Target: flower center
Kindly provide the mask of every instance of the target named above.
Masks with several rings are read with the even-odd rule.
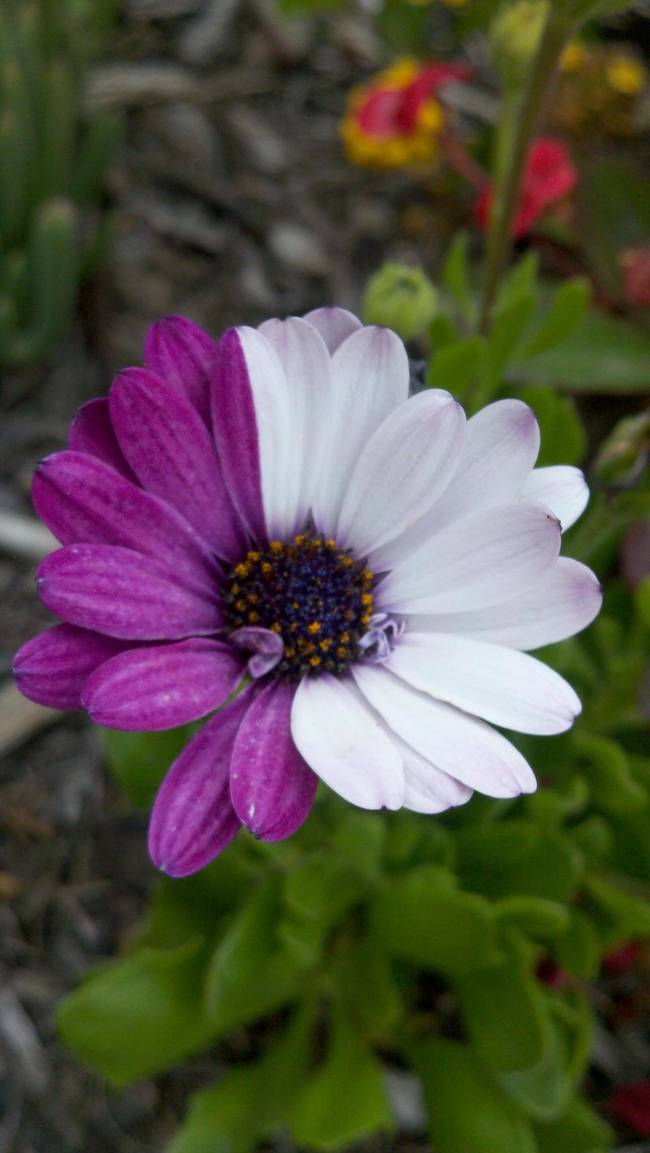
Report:
[[[359,643],[367,631],[373,611],[374,599],[372,591],[374,574],[332,540],[316,535],[300,534],[287,543],[273,540],[266,551],[251,550],[230,572],[230,584],[225,597],[227,623],[233,630],[248,626],[268,629],[281,636],[284,646],[283,658],[275,670],[293,681],[305,674],[316,675],[325,672],[340,674],[361,655]]]

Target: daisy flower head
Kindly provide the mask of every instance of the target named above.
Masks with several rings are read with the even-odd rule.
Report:
[[[425,65],[410,57],[396,61],[390,68],[376,75],[367,84],[352,90],[340,129],[348,161],[361,166],[388,169],[428,163],[437,156],[440,137],[446,125],[446,114],[438,96],[447,85],[465,79],[470,73],[470,67],[460,63],[437,62]]]
[[[539,137],[533,143],[529,151],[524,171],[518,209],[513,226],[513,238],[519,239],[528,234],[537,222],[550,211],[559,207],[572,193],[578,181],[578,174],[567,149],[562,141],[552,137]],[[475,213],[478,225],[483,230],[487,229],[493,198],[492,185],[487,185],[476,202]]]
[[[109,397],[83,405],[72,424],[69,448],[42,461],[32,486],[35,508],[63,546],[44,560],[37,575],[40,597],[62,622],[24,645],[15,659],[16,682],[27,697],[58,709],[83,706],[95,721],[112,729],[157,731],[211,716],[172,765],[153,806],[149,842],[153,862],[173,876],[184,876],[206,865],[245,826],[257,837],[272,841],[292,835],[311,810],[319,779],[355,806],[437,813],[467,801],[474,789],[493,797],[511,797],[535,789],[535,777],[523,757],[493,725],[536,734],[560,733],[571,725],[581,706],[569,684],[526,651],[571,635],[590,623],[600,607],[600,587],[587,567],[559,556],[561,531],[579,516],[588,500],[585,482],[577,468],[534,468],[540,437],[534,414],[519,400],[496,401],[469,420],[449,392],[431,389],[409,397],[409,365],[403,342],[387,328],[367,327],[345,310],[325,307],[299,318],[228,330],[217,344],[188,320],[172,317],[155,324],[147,339],[144,368],[127,368],[113,383]]]

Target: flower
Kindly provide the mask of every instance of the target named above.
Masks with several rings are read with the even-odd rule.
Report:
[[[466,78],[472,70],[466,64],[441,62],[425,65],[406,57],[375,76],[365,85],[351,91],[346,113],[341,124],[341,132],[348,160],[359,165],[381,168],[396,168],[432,160],[437,152],[439,139],[445,126],[445,114],[437,95],[449,84]]]
[[[618,1087],[608,1102],[610,1111],[618,1121],[641,1136],[650,1137],[650,1080],[643,1080],[638,1082]]]
[[[550,116],[552,123],[562,130],[577,133],[628,135],[643,128],[639,99],[648,85],[648,73],[640,58],[631,48],[573,40],[567,44],[560,58],[558,82],[551,101]]]
[[[228,330],[216,346],[204,332],[181,317],[162,320],[148,334],[144,368],[126,368],[113,383],[109,397],[83,405],[72,424],[68,449],[45,458],[37,470],[32,491],[35,509],[63,545],[39,566],[40,599],[64,621],[23,646],[15,660],[15,678],[24,695],[56,708],[83,706],[100,725],[123,730],[163,730],[214,714],[173,764],[156,798],[149,832],[154,863],[175,877],[204,867],[245,825],[259,838],[278,841],[296,831],[311,810],[319,778],[353,805],[436,813],[468,801],[473,788],[496,798],[534,791],[536,778],[521,754],[491,724],[538,735],[565,731],[581,707],[566,681],[526,652],[584,629],[600,608],[598,580],[581,563],[559,557],[560,533],[582,513],[589,495],[580,470],[568,467],[534,468],[540,436],[533,412],[519,400],[499,400],[469,419],[448,392],[430,389],[408,398],[409,364],[402,341],[388,329],[365,326],[343,309],[318,309],[305,317]]]
[[[513,235],[516,240],[527,234],[538,220],[567,197],[576,186],[578,175],[567,150],[562,142],[551,137],[540,137],[531,145],[523,177],[519,206],[513,227]],[[492,187],[488,185],[480,195],[475,206],[477,222],[482,229],[487,228],[493,197]]]

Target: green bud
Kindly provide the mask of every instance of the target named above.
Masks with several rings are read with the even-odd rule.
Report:
[[[518,86],[525,80],[532,60],[537,50],[548,11],[548,3],[544,0],[518,0],[508,4],[500,10],[494,20],[490,30],[490,46],[494,64],[506,86]]]
[[[393,330],[406,341],[423,333],[434,318],[438,305],[438,292],[422,269],[393,262],[384,264],[371,278],[367,286],[363,302],[363,313],[366,323],[385,326]]]

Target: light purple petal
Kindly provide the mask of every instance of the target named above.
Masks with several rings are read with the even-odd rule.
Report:
[[[227,846],[242,826],[231,805],[229,781],[231,757],[236,734],[252,698],[251,690],[246,690],[207,723],[189,743],[171,767],[160,788],[153,807],[149,829],[149,852],[155,865],[170,876],[181,877],[194,873],[205,866]]]
[[[48,707],[60,709],[73,709],[81,707],[81,692],[88,677],[104,662],[124,649],[126,642],[64,624],[52,627],[25,643],[14,658],[13,672],[18,688],[29,699]]]
[[[240,337],[236,329],[230,329],[222,336],[217,349],[217,357],[212,376],[212,415],[214,435],[224,477],[234,505],[254,540],[262,544],[267,538],[262,499],[260,454],[255,406],[248,370]]]
[[[112,426],[107,398],[100,398],[89,401],[78,409],[70,428],[68,442],[70,450],[86,453],[99,459],[113,468],[127,479],[133,482],[135,478],[120,448]]]
[[[132,469],[144,487],[176,509],[195,530],[211,544],[218,556],[235,562],[246,550],[246,540],[225,485],[211,436],[192,404],[170,384],[146,369],[126,369],[113,383],[109,399],[112,423],[120,445]]]
[[[524,499],[538,502],[549,508],[559,519],[563,532],[573,525],[583,513],[589,500],[589,490],[583,474],[580,469],[569,466],[551,466],[533,470],[528,476],[523,491]]]
[[[94,721],[106,727],[126,731],[158,731],[175,727],[197,720],[220,706],[235,689],[243,674],[243,662],[228,645],[218,640],[196,638],[173,644],[134,649],[105,662],[88,680],[82,694],[82,703]]]
[[[535,791],[536,782],[531,769],[517,749],[499,733],[483,722],[461,711],[413,689],[383,667],[359,664],[353,667],[353,676],[367,701],[393,730],[422,757],[462,783],[491,797],[504,798]]]
[[[281,636],[269,629],[255,626],[244,626],[231,633],[228,639],[230,643],[240,650],[252,654],[248,660],[247,667],[251,676],[256,679],[266,675],[281,661],[284,649],[284,644]]]
[[[351,678],[339,679],[326,674],[315,678],[305,677],[299,684],[293,703],[291,725],[293,739],[307,762],[327,785],[350,803],[369,809],[399,809],[403,803],[405,786],[403,762],[398,748],[375,713],[369,707]]]
[[[525,592],[496,606],[441,614],[429,614],[409,617],[407,624],[408,629],[461,634],[523,650],[531,650],[566,639],[588,626],[599,612],[602,604],[602,589],[594,573],[584,565],[570,558],[559,557]]]
[[[216,595],[200,594],[177,583],[165,566],[132,550],[99,544],[66,546],[46,558],[39,567],[37,581],[39,595],[50,610],[69,623],[120,638],[136,640],[170,640],[213,633],[221,626],[222,620]]]
[[[204,420],[209,424],[210,418],[210,378],[216,354],[216,344],[207,333],[191,321],[181,316],[169,316],[158,321],[148,331],[145,348],[145,366],[164,379],[191,402]]]
[[[169,566],[178,580],[205,590],[215,587],[219,577],[219,569],[207,546],[179,514],[154,495],[145,492],[118,475],[102,461],[78,452],[64,451],[52,455],[41,462],[34,477],[32,492],[33,503],[40,517],[63,544],[89,543],[108,544],[133,549]]]
[[[291,735],[291,712],[296,686],[277,680],[264,687],[247,712],[237,734],[232,757],[230,785],[233,805],[239,817],[254,835],[264,840],[275,841],[284,839],[296,831],[306,819],[314,802],[318,779],[297,750]]]
[[[305,314],[304,319],[316,329],[324,340],[331,357],[348,336],[363,327],[361,321],[348,310],[335,307],[323,307]]]

